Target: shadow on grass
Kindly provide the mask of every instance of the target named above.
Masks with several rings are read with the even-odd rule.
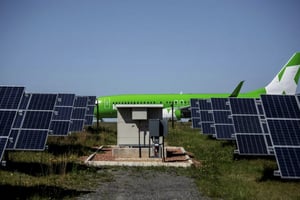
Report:
[[[1,167],[1,169],[6,171],[15,172],[17,171],[23,173],[33,176],[39,177],[40,176],[47,176],[52,174],[56,174],[60,175],[61,174],[65,174],[69,173],[73,171],[85,170],[88,168],[87,166],[72,162],[54,162],[47,164],[38,163],[18,162],[7,162],[7,164],[5,167]]]
[[[42,185],[30,187],[22,186],[2,185],[0,185],[0,193],[2,194],[6,194],[6,199],[34,199],[32,198],[39,199],[61,199],[74,197],[93,192],[91,191],[80,191],[67,189],[59,187]]]
[[[49,144],[47,152],[52,154],[56,156],[61,155],[72,152],[70,153],[76,154],[80,156],[85,155],[91,152],[93,152],[96,150],[90,147],[85,146],[78,144],[57,144],[51,143],[53,144]]]

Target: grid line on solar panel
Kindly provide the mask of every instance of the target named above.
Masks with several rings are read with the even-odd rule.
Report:
[[[31,98],[27,109],[30,110],[53,110],[54,108],[57,96],[57,94],[31,94]]]
[[[228,117],[232,114],[231,113],[230,111],[213,111],[213,116],[215,124],[233,124],[232,118]]]
[[[300,109],[298,104],[296,100],[296,96],[294,95],[261,95],[261,98],[265,113],[266,117],[269,118],[300,118]]]
[[[71,121],[52,121],[50,127],[51,133],[49,134],[57,136],[60,135],[67,135],[69,132]]]
[[[4,86],[0,86],[0,109],[18,109],[20,101],[21,98],[25,90],[25,87],[18,87]]]
[[[191,117],[194,118],[200,118],[200,110],[197,108],[191,108]]]
[[[216,134],[215,133],[215,130],[214,123],[208,122],[202,122],[201,125],[201,130],[203,134],[212,135]]]
[[[75,120],[71,120],[70,128],[70,132],[82,131],[83,129],[85,120],[79,120],[73,119]]]
[[[14,121],[17,111],[0,111],[0,136],[9,136],[11,129],[13,125]]]
[[[257,116],[244,116],[234,115],[232,116],[233,120],[233,123],[235,128],[235,132],[238,133],[263,133],[259,117]]]
[[[281,146],[300,146],[300,119],[298,120],[284,120],[268,119],[267,121],[270,130],[271,136],[273,143],[274,146],[278,145]]]
[[[212,110],[212,106],[210,100],[208,99],[200,99],[198,100],[199,104],[199,108],[201,111],[206,110]]]
[[[17,143],[16,141],[15,149],[18,150],[44,150],[45,148],[46,141],[48,136],[48,131],[38,130],[21,130],[19,133]]]
[[[194,98],[190,99],[190,102],[191,108],[199,108],[199,100],[197,99],[192,99]]]
[[[75,96],[75,98],[74,107],[78,108],[81,107],[86,107],[88,104],[88,97],[86,96]]]
[[[231,111],[233,115],[236,114],[244,114],[251,115],[249,114],[257,115],[257,111],[255,99],[251,98],[229,98],[230,105],[231,107]]]
[[[58,94],[58,96],[57,101],[55,106],[57,107],[58,106],[65,106],[63,107],[68,106],[73,107],[75,98],[75,94],[65,94],[62,93]]]
[[[265,141],[264,136],[259,134],[257,135],[253,134],[249,135],[243,134],[236,134],[236,138],[238,149],[240,155],[267,155],[269,154],[268,151]]]
[[[230,110],[230,108],[228,102],[228,98],[211,98],[212,110]]]
[[[201,123],[202,122],[213,122],[214,120],[213,119],[213,115],[212,111],[202,111],[201,109],[200,114]]]
[[[231,124],[215,124],[215,129],[216,139],[218,139],[233,140],[234,138],[234,126]]]
[[[296,147],[274,147],[275,153],[277,160],[278,165],[280,173],[281,178],[298,179],[300,178],[300,161],[299,163],[300,157],[300,147],[294,148]]]
[[[6,151],[6,147],[8,142],[8,138],[6,137],[0,137],[0,160],[1,162],[5,149]]]

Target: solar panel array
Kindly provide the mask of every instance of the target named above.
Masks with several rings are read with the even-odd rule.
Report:
[[[46,143],[48,136],[63,136],[67,135],[71,132],[82,131],[85,125],[92,125],[92,117],[96,96],[77,96],[74,94],[55,94],[33,93],[25,93],[25,87],[0,86],[0,160],[2,160],[3,155],[6,150],[21,150],[40,151],[45,149]],[[80,128],[75,129],[71,129],[74,118],[82,120]],[[78,112],[76,105],[80,105],[80,112]]]
[[[191,100],[191,109],[193,128],[200,128],[203,134],[207,134],[208,130],[214,135],[216,139],[227,140],[235,139],[237,148],[234,152],[240,155],[248,155],[252,156],[259,155],[268,155],[275,156],[279,170],[274,172],[274,174],[286,179],[300,179],[300,96],[294,95],[261,95],[260,99],[250,98],[223,98],[201,99],[195,99]]]

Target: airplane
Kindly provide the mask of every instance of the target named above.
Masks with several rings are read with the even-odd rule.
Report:
[[[244,82],[245,81],[241,81],[231,94],[227,93],[189,94],[126,94],[120,95],[104,96],[98,97],[96,102],[97,106],[95,108],[94,113],[96,117],[98,112],[98,118],[102,120],[106,118],[117,118],[117,110],[116,105],[125,104],[163,104],[163,119],[172,119],[179,120],[182,118],[190,118],[190,112],[188,109],[190,106],[190,99],[194,98],[198,99],[221,98],[232,97],[236,97],[259,98],[261,94],[288,94],[295,95],[300,75],[300,52],[295,52],[288,61],[274,78],[267,86],[245,93],[240,93],[241,88]]]

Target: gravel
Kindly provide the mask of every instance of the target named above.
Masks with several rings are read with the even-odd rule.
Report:
[[[193,179],[183,176],[176,175],[176,173],[171,171],[158,171],[156,170],[127,168],[125,169],[120,168],[100,173],[111,173],[113,177],[111,182],[101,182],[97,187],[94,192],[80,196],[78,200],[97,200],[101,199],[118,200],[137,200],[141,199],[146,200],[184,200],[190,200],[209,199],[202,196],[193,180]]]

